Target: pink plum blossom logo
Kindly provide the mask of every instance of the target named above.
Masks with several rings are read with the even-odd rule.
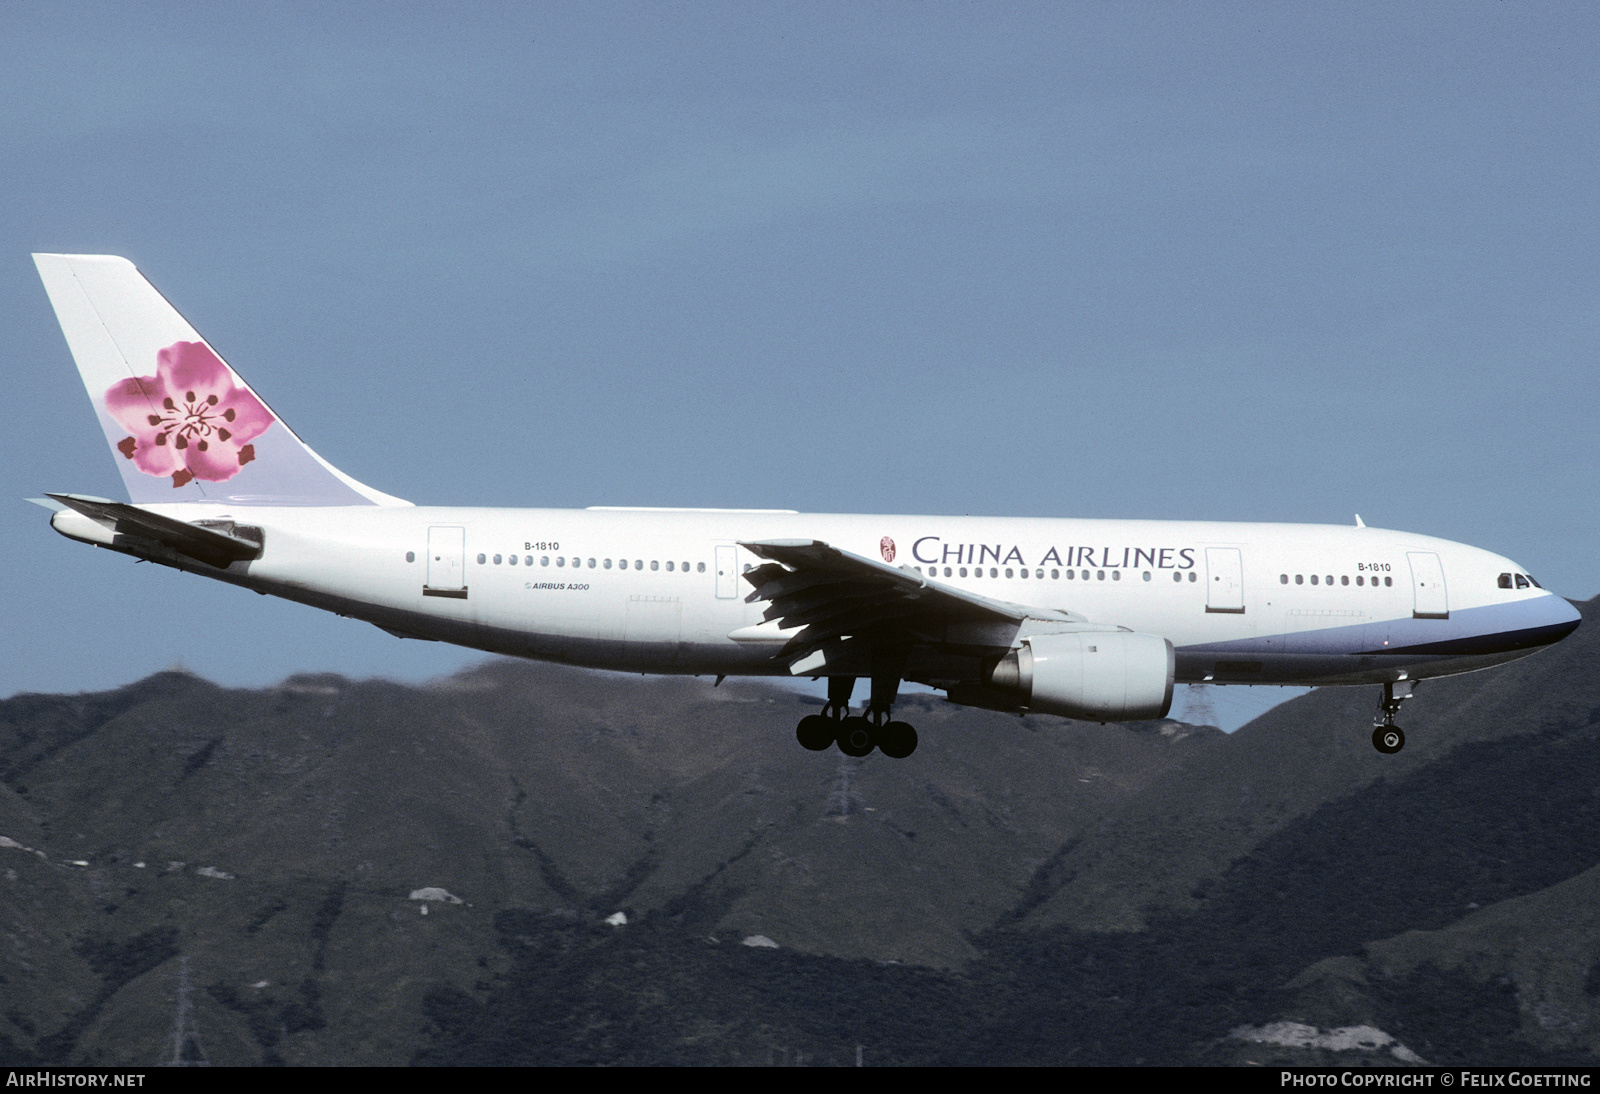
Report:
[[[883,558],[886,563],[892,563],[896,556],[896,549],[894,540],[888,536],[883,536],[880,542],[880,551]]]
[[[157,375],[120,380],[105,392],[105,405],[111,416],[131,434],[115,446],[146,475],[171,478],[176,489],[196,479],[214,482],[229,480],[256,457],[252,442],[274,422],[274,416],[254,394],[237,384],[229,369],[204,342],[176,342],[157,353]]]

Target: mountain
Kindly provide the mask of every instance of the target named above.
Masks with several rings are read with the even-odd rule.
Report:
[[[1570,730],[1591,724],[1600,705],[1600,626],[1595,626],[1596,601],[1580,605],[1587,624],[1558,646],[1499,669],[1422,682],[1398,719],[1408,734],[1406,748],[1394,757],[1376,753],[1369,740],[1377,699],[1377,688],[1322,688],[1276,707],[1231,735],[1219,746],[1160,773],[1145,792],[1115,807],[1083,841],[1066,849],[1052,867],[1057,879],[1046,902],[1027,916],[1030,925],[1063,924],[1098,930],[1139,929],[1152,908],[1195,910],[1232,863],[1268,838],[1331,803],[1420,774],[1464,747]]]
[[[1407,750],[1384,758],[1368,742],[1375,689],[1323,689],[1277,708],[1234,734],[1172,722],[1111,726],[965,710],[922,697],[905,700],[923,743],[908,761],[802,751],[791,734],[812,702],[770,685],[630,677],[500,660],[425,687],[300,675],[273,689],[229,690],[177,671],[94,696],[20,695],[0,703],[0,1057],[11,1063],[149,1064],[172,1056],[180,994],[191,1014],[187,1053],[219,1063],[854,1063],[954,1063],[1594,1060],[1600,1019],[1592,872],[1600,865],[1600,607],[1586,603],[1582,628],[1559,646],[1505,668],[1424,684],[1403,713]]]

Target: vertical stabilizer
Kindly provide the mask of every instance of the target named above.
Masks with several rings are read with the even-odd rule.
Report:
[[[272,411],[128,260],[113,256],[35,254],[34,259],[133,503],[200,501],[237,505],[317,506],[410,504],[357,482],[320,458]]]

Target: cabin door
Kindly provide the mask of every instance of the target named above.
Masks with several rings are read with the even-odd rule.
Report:
[[[1447,594],[1440,556],[1431,552],[1407,552],[1413,581],[1414,595],[1414,618],[1447,619],[1449,615]]]
[[[1207,574],[1207,612],[1243,614],[1245,610],[1243,595],[1242,562],[1240,548],[1206,548]]]
[[[435,526],[428,529],[427,579],[423,591],[424,595],[449,597],[465,599],[468,595],[464,577],[466,565],[465,552],[465,528],[460,526]]]
[[[717,546],[715,554],[716,562],[716,596],[723,599],[736,598],[739,592],[736,547],[730,544]]]

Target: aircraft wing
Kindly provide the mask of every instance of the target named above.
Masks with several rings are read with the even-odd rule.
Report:
[[[774,656],[789,662],[792,672],[804,673],[809,660],[823,647],[846,638],[868,638],[900,644],[919,642],[946,648],[1007,650],[1027,619],[1079,624],[1087,621],[1073,613],[992,599],[936,582],[907,566],[897,568],[814,540],[773,540],[741,543],[745,549],[769,561],[742,576],[754,587],[746,602],[768,602],[763,618],[787,629],[800,628]]]

